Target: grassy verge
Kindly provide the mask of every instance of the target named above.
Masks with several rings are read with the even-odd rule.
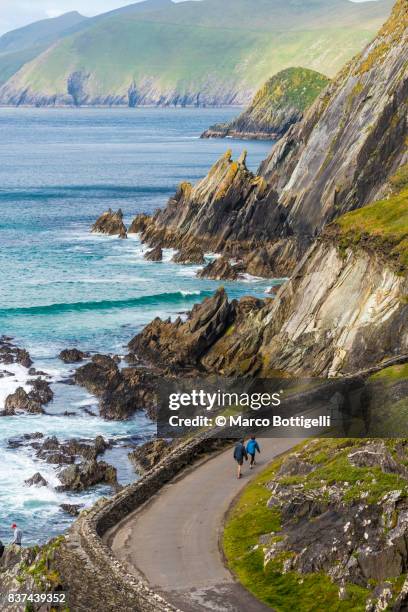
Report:
[[[284,561],[292,554],[288,551],[265,565],[260,536],[267,536],[270,543],[280,538],[280,511],[276,508],[267,508],[267,502],[271,495],[266,486],[274,477],[286,455],[273,462],[247,486],[233,507],[227,519],[223,536],[223,547],[228,566],[242,584],[260,600],[279,612],[290,612],[300,609],[304,612],[327,610],[338,612],[364,612],[369,591],[352,584],[346,585],[347,599],[339,600],[339,588],[324,573],[302,574],[292,571],[284,572]],[[281,478],[280,482],[288,484],[302,483],[305,489],[321,489],[324,499],[324,485],[341,484],[345,489],[344,501],[351,501],[360,497],[363,492],[367,495],[365,499],[366,503],[375,503],[387,491],[404,488],[407,483],[396,474],[384,474],[380,469],[353,467],[347,458],[348,453],[362,444],[362,440],[322,439],[302,444],[296,450],[300,459],[318,465],[316,470],[304,476]],[[391,439],[387,444],[393,453],[396,441]]]

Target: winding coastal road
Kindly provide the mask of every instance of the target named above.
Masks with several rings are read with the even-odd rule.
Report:
[[[224,564],[219,545],[225,514],[234,499],[248,482],[276,456],[296,445],[301,439],[260,439],[262,453],[254,470],[250,472],[248,464],[244,464],[243,479],[237,480],[231,448],[197,463],[173,480],[143,506],[125,519],[106,535],[106,540],[116,557],[124,563],[130,572],[147,580],[151,587],[168,601],[184,612],[265,612],[271,609],[259,602],[235,580]]]

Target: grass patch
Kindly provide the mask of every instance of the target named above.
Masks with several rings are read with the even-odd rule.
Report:
[[[379,380],[385,382],[393,383],[401,380],[408,379],[408,363],[404,364],[398,365],[388,367],[374,374],[370,377],[370,381],[375,381]]]
[[[335,221],[334,225],[339,231],[339,242],[340,250],[359,245],[372,247],[383,254],[386,259],[396,264],[400,272],[405,272],[408,268],[408,187],[404,187],[400,192],[392,195],[387,199],[378,201],[344,215]],[[401,181],[407,180],[401,168],[401,176],[394,180]]]
[[[291,612],[299,609],[299,601],[303,612],[310,612],[320,610],[330,610],[336,612],[362,612],[365,608],[365,604],[369,591],[355,585],[347,585],[347,599],[343,601],[338,599],[338,586],[332,583],[328,577],[321,573],[301,574],[291,571],[283,573],[283,562],[292,553],[286,553],[271,561],[264,567],[262,547],[257,547],[260,535],[271,534],[271,539],[280,537],[272,533],[280,530],[280,514],[278,509],[270,509],[266,505],[271,493],[265,486],[275,475],[285,457],[281,457],[272,462],[261,474],[246,487],[231,512],[226,524],[223,537],[223,547],[228,564],[241,583],[259,599],[279,612]],[[319,477],[329,479],[339,477],[339,471],[345,467],[345,462],[333,464],[343,448],[343,456],[354,445],[354,441],[336,440],[322,440],[317,443],[304,443],[296,448],[303,459],[312,461],[325,460],[332,455],[327,472],[321,470]],[[349,478],[351,471],[346,471]]]

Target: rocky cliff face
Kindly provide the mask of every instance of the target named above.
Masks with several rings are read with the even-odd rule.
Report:
[[[337,376],[355,372],[398,355],[408,355],[408,279],[406,275],[400,275],[377,254],[350,248],[343,252],[331,237],[325,236],[313,245],[295,271],[292,277],[279,291],[276,298],[263,301],[248,299],[229,303],[223,291],[196,308],[187,323],[156,320],[130,343],[131,350],[157,364],[173,364],[177,367],[188,366],[206,372],[229,376],[255,375],[265,377],[280,375]]]
[[[225,137],[255,139],[278,139],[284,135],[291,125],[301,120],[305,111],[309,108],[316,98],[330,81],[327,77],[315,71],[302,68],[290,68],[280,72],[269,80],[257,93],[248,108],[230,123],[213,125],[202,134],[203,138]]]
[[[289,211],[291,228],[296,232],[308,233],[311,237],[325,224],[341,214],[369,203],[378,197],[389,178],[404,161],[406,154],[408,75],[407,69],[408,49],[408,3],[404,0],[398,0],[391,16],[372,43],[355,59],[346,66],[306,115],[303,121],[291,129],[287,135],[274,149],[261,168],[260,173],[271,186],[279,192],[279,202]]]
[[[215,369],[229,375],[252,373],[268,377],[277,373],[307,374],[314,376],[333,376],[357,371],[363,366],[370,366],[399,354],[408,354],[408,305],[405,300],[408,293],[408,279],[386,266],[380,257],[361,250],[357,253],[350,249],[343,253],[330,240],[322,239],[313,245],[291,278],[278,293],[277,297],[266,305],[259,313],[255,320],[233,330],[212,347],[203,360],[204,367],[211,371]]]
[[[408,74],[406,69],[408,56],[407,34],[408,12],[406,0],[398,0],[391,17],[374,41],[358,57],[345,67],[309,110],[302,121],[291,128],[272,150],[270,157],[263,163],[256,177],[246,170],[244,156],[234,163],[228,153],[210,171],[207,177],[195,186],[183,184],[164,210],[153,219],[144,235],[146,241],[178,246],[178,242],[194,241],[203,247],[246,258],[255,257],[258,261],[253,272],[259,269],[259,257],[264,261],[261,267],[273,274],[288,275],[325,225],[342,214],[365,205],[383,194],[390,177],[406,160]]]

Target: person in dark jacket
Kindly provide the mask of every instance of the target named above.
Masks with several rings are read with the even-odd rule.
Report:
[[[2,558],[5,548],[3,543],[0,539],[0,559]]]
[[[241,478],[241,470],[243,463],[244,459],[247,460],[248,458],[247,452],[244,444],[244,440],[242,438],[236,445],[234,449],[233,457],[237,463],[237,479]]]
[[[256,453],[256,452],[260,453],[260,448],[255,436],[251,436],[251,437],[247,444],[246,449],[247,452],[250,458],[250,469],[252,469],[254,465],[256,465],[255,457]]]

